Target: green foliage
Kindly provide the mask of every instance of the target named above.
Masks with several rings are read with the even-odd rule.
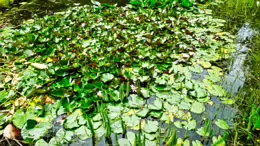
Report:
[[[187,7],[188,8],[192,6],[193,4],[193,0],[131,0],[130,3],[130,4],[135,7],[139,7],[146,8],[144,7],[155,8],[161,8],[166,6],[167,5],[175,6],[180,2],[183,7]]]
[[[8,8],[13,2],[13,0],[0,0],[0,8]]]
[[[12,116],[11,122],[22,131],[22,138],[29,143],[56,145],[69,143],[74,135],[81,139],[92,137],[98,139],[104,136],[109,139],[112,133],[120,134],[125,133],[129,129],[139,131],[137,135],[128,133],[129,137],[117,140],[122,144],[133,144],[136,140],[139,144],[154,145],[156,137],[160,134],[161,121],[167,124],[173,122],[174,118],[184,121],[175,124],[181,129],[188,130],[195,130],[198,121],[193,118],[191,111],[195,115],[203,114],[206,109],[205,104],[210,101],[212,96],[226,96],[226,91],[217,84],[221,76],[221,69],[216,69],[216,62],[227,58],[231,55],[221,56],[221,49],[231,50],[230,41],[234,37],[228,33],[220,35],[224,21],[212,18],[207,9],[203,10],[198,7],[190,7],[189,11],[177,4],[178,9],[172,10],[172,5],[157,4],[153,2],[147,3],[153,7],[143,5],[148,9],[127,7],[118,7],[108,8],[96,2],[94,6],[84,6],[71,9],[65,12],[35,20],[33,24],[23,25],[20,29],[16,29],[9,35],[3,36],[4,39],[0,40],[0,57],[5,59],[4,65],[0,67],[3,80],[0,80],[1,90],[0,101],[4,109],[11,110],[15,106],[15,112]],[[49,125],[56,119],[60,119],[61,114],[66,116],[63,120],[55,120],[63,123],[61,129],[48,141],[43,141],[46,137],[53,125]],[[209,73],[203,81],[194,77],[195,73],[199,74],[205,71]],[[178,143],[176,133],[170,139],[171,143]],[[196,130],[208,137],[207,129]]]
[[[214,15],[220,18],[225,18],[227,21],[226,25],[225,23],[225,28],[226,30],[230,30],[231,32],[235,32],[247,22],[251,23],[254,27],[255,26],[259,27],[260,23],[259,19],[256,19],[260,17],[259,1],[257,0],[216,0],[214,5],[212,7],[215,11],[214,10]]]

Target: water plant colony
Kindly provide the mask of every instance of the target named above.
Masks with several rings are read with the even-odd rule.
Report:
[[[2,32],[0,43],[0,98],[1,106],[0,121],[3,137],[19,144],[38,145],[63,145],[73,143],[97,144],[105,141],[109,144],[127,145],[182,145],[186,146],[215,145],[226,145],[227,132],[232,126],[232,117],[218,116],[226,111],[213,112],[220,106],[230,106],[235,102],[220,84],[225,74],[222,62],[231,58],[231,54],[235,49],[233,41],[235,37],[228,32],[224,32],[222,28],[225,24],[225,20],[214,18],[211,10],[202,5],[185,0],[179,3],[175,0],[161,1],[150,0],[150,1],[137,0],[126,6],[104,5],[96,1],[92,1],[93,5],[78,6],[54,15],[37,18],[30,24],[23,25],[18,28]],[[256,122],[250,126],[259,130],[260,124]],[[256,121],[260,119],[257,113],[252,120]]]

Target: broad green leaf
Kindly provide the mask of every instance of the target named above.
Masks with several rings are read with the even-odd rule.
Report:
[[[25,128],[22,129],[21,134],[24,140],[25,139],[26,141],[37,140],[39,139],[42,138],[48,134],[48,132],[52,125],[52,123],[40,123],[36,125],[29,129]],[[28,123],[29,124],[27,121],[27,127],[29,126]]]
[[[48,146],[49,145],[45,140],[42,139],[38,140],[35,144],[35,146]]]
[[[182,1],[182,5],[185,7],[191,7],[193,4],[193,0],[180,0]]]
[[[203,146],[203,145],[200,141],[196,140],[197,141],[192,141],[192,146]]]
[[[146,108],[144,108],[136,112],[136,115],[140,117],[146,117],[148,114],[150,110]]]
[[[82,117],[83,113],[82,113],[81,109],[76,109],[73,113],[66,118],[64,125],[65,128],[70,129],[79,127],[81,125],[85,124],[86,122],[84,118]],[[83,122],[80,122],[81,121]]]
[[[75,135],[76,135],[82,140],[86,140],[88,138],[92,137],[92,134],[90,130],[85,126],[83,126],[79,127],[79,128],[75,130]]]
[[[117,121],[113,123],[112,123],[111,127],[114,133],[118,134],[123,133],[122,123],[121,120],[119,120]]]
[[[106,83],[106,82],[111,81],[114,77],[115,76],[109,73],[106,73],[102,75],[101,80]]]
[[[210,135],[210,131],[207,131],[205,127],[202,127],[198,129],[197,130],[196,132],[201,136],[206,137]]]
[[[161,102],[162,101],[156,98],[153,102],[152,104],[148,104],[148,109],[155,110],[161,110],[163,106],[163,103]]]
[[[146,98],[150,97],[150,95],[149,90],[145,88],[141,88],[141,92],[144,98]]]
[[[122,138],[121,137],[118,141],[119,146],[132,146],[130,142],[129,143],[128,139]]]
[[[17,110],[14,115],[13,117],[14,119],[13,118],[13,123],[17,128],[22,129],[24,125],[25,125],[28,119],[27,114],[26,114],[21,110]]]
[[[223,120],[219,119],[214,122],[219,128],[226,130],[229,129],[229,125]]]
[[[144,127],[144,131],[148,133],[153,133],[157,131],[159,127],[158,128],[159,125],[157,121],[150,121],[148,120]]]
[[[205,111],[205,107],[203,103],[198,102],[194,102],[193,104],[192,102],[191,109],[190,108],[191,112],[199,114],[203,113]]]

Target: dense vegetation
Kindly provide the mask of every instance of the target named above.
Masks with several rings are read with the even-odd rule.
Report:
[[[171,145],[204,145],[208,144],[219,145],[224,145],[227,137],[226,131],[234,124],[229,118],[224,119],[216,113],[211,113],[220,106],[229,105],[235,102],[219,83],[224,78],[223,61],[229,59],[234,51],[234,36],[222,30],[226,20],[213,18],[211,10],[184,0],[179,3],[172,1],[150,1],[134,0],[130,5],[122,7],[103,5],[95,1],[93,6],[79,6],[52,16],[46,16],[41,19],[37,19],[31,24],[24,25],[17,29],[7,29],[1,34],[0,47],[0,100],[2,109],[0,119],[4,137],[15,140],[21,139],[23,144],[50,145],[57,145],[81,142],[88,138],[92,139],[92,143],[99,143],[104,136],[108,143],[117,143],[121,145],[158,145],[162,144]],[[259,110],[255,105],[253,122],[251,122],[250,129],[258,129]]]

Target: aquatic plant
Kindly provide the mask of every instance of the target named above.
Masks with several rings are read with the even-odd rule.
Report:
[[[0,0],[0,8],[8,8],[14,1],[15,0]]]
[[[105,136],[108,140],[112,133],[118,134],[126,133],[127,137],[117,139],[119,144],[134,144],[134,142],[149,144],[154,144],[159,131],[164,131],[160,126],[160,122],[166,123],[173,123],[176,128],[190,131],[197,129],[197,122],[192,115],[199,115],[207,111],[206,105],[212,105],[211,96],[223,97],[227,94],[223,87],[217,84],[223,76],[223,72],[215,62],[230,58],[230,52],[234,51],[232,41],[233,37],[230,33],[220,30],[226,21],[213,18],[210,10],[193,6],[188,10],[175,4],[170,4],[162,8],[135,8],[131,6],[121,7],[106,7],[95,1],[94,6],[82,6],[36,20],[31,24],[24,25],[7,35],[2,35],[0,42],[1,69],[0,96],[1,108],[12,112],[3,112],[0,120],[3,127],[8,123],[12,124],[21,131],[21,135],[25,143],[41,145],[46,144],[65,144],[71,142],[73,136],[83,140],[94,137],[94,141],[99,141]],[[45,137],[54,129],[53,122],[58,123],[62,127],[49,140]],[[172,134],[173,143],[189,143],[189,140],[176,139],[176,134]],[[220,128],[226,129],[226,125],[218,121]],[[205,72],[202,79],[197,79],[195,75],[200,75]],[[127,130],[139,131],[137,135]],[[198,141],[191,142],[198,145],[202,142]],[[224,56],[222,50],[226,50]],[[59,119],[62,115],[65,119]]]

